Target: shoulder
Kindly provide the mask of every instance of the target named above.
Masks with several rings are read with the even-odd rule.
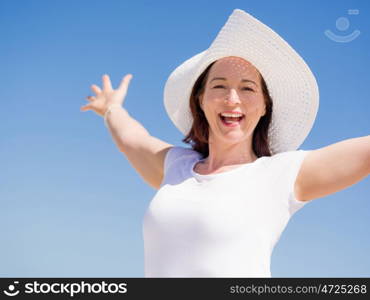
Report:
[[[180,158],[186,156],[200,156],[202,155],[198,152],[190,148],[179,146],[173,146],[171,147],[170,147],[167,153],[168,156]]]
[[[282,152],[275,154],[269,157],[265,160],[265,164],[268,171],[277,176],[288,177],[296,177],[297,173],[301,168],[307,154],[314,150],[308,150],[298,149],[300,150],[295,150]]]
[[[290,163],[304,159],[304,158],[308,153],[312,151],[313,150],[306,150],[300,149],[298,150],[285,151],[283,152],[277,153],[271,156],[270,159],[271,162],[280,163]]]
[[[201,154],[193,149],[180,146],[173,146],[167,151],[165,159],[165,168],[167,169],[173,164],[176,162],[182,161],[182,160],[191,158],[200,157],[201,157]]]

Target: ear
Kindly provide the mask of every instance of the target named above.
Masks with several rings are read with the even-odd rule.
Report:
[[[200,95],[198,99],[199,99],[199,104],[202,110],[204,111],[203,106],[203,95]]]
[[[266,104],[264,104],[263,112],[262,116],[265,116],[266,112]]]

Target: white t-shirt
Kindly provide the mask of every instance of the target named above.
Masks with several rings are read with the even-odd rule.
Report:
[[[270,266],[271,255],[274,247],[292,215],[309,202],[298,201],[294,196],[294,183],[304,157],[311,150],[299,150],[280,153],[270,156],[263,156],[254,161],[225,172],[216,174],[202,175],[195,172],[193,166],[202,158],[201,154],[189,148],[174,146],[166,154],[164,165],[165,172],[163,182],[148,207],[143,220],[144,255],[145,261],[145,277],[271,277]]]

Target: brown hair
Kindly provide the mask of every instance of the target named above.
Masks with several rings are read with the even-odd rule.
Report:
[[[192,149],[200,153],[206,158],[209,154],[208,140],[209,128],[207,120],[203,111],[200,106],[199,97],[204,91],[210,69],[216,61],[213,61],[198,78],[193,87],[189,103],[193,121],[192,127],[187,135],[182,141],[185,143],[191,144]],[[265,115],[261,117],[253,133],[252,149],[257,157],[266,156],[271,156],[271,154],[268,143],[268,129],[271,121],[272,113],[273,103],[268,91],[266,83],[262,75],[260,73],[261,84],[266,106],[266,111]]]

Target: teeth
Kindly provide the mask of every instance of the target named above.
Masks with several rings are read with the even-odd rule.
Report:
[[[221,113],[221,116],[226,117],[242,117],[243,115],[244,114],[239,114],[225,113]]]

